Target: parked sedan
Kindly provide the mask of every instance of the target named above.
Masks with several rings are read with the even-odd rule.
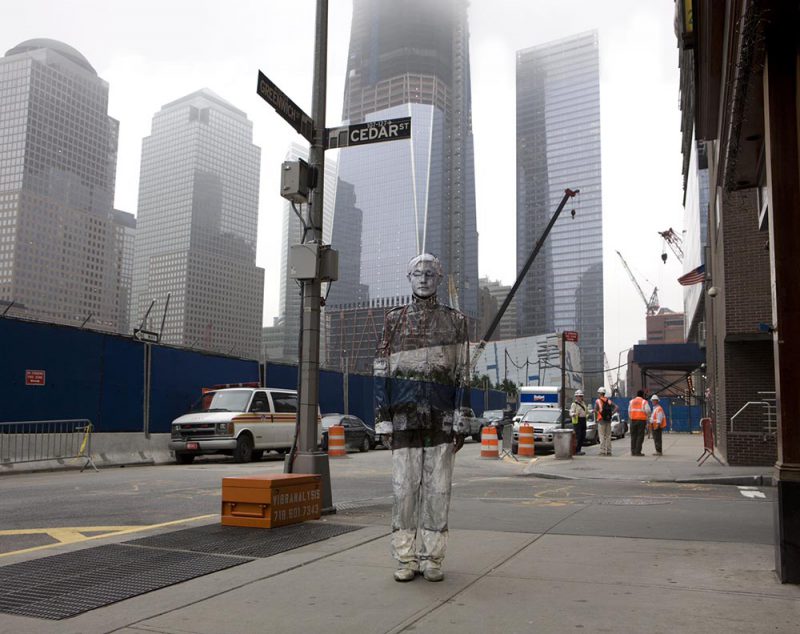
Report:
[[[628,430],[627,421],[621,419],[619,413],[615,413],[612,417],[611,422],[611,430],[612,438],[624,438]]]
[[[615,413],[612,417],[611,422],[611,433],[612,439],[624,438],[628,429],[627,422],[621,419],[619,413]],[[590,413],[587,419],[587,444],[599,443],[599,433],[597,429],[593,413]]]
[[[333,414],[327,414],[322,417],[322,440],[321,445],[323,450],[327,452],[328,446],[328,431],[331,426],[338,425],[344,427],[346,449],[355,450],[365,452],[370,449],[374,449],[376,445],[376,437],[373,429],[368,426],[359,418],[353,415]]]
[[[586,439],[585,444],[589,445],[596,444],[600,443],[599,436],[599,432],[595,422],[593,414],[590,413],[587,418],[586,427]]]
[[[512,452],[517,453],[519,429],[521,424],[528,424],[534,428],[534,442],[536,449],[553,449],[554,445],[553,431],[557,429],[565,428],[570,429],[572,425],[568,412],[564,410],[559,416],[559,410],[555,408],[543,407],[535,407],[527,411],[520,422],[514,423],[513,431]]]

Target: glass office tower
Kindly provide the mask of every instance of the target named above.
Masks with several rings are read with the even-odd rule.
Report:
[[[441,258],[447,277],[440,290],[441,301],[455,305],[474,318],[478,311],[478,251],[475,201],[467,11],[467,0],[355,0],[342,119],[350,123],[411,116],[412,139],[342,149],[339,154],[339,178],[353,186],[353,191],[339,189],[331,244],[340,251],[340,271],[360,271],[359,279],[333,285],[327,307],[365,312],[406,302],[410,293],[404,270],[409,258],[428,250]],[[362,317],[355,316],[351,328],[340,320],[341,341],[329,349],[332,356],[337,348],[352,349],[352,341],[370,339],[363,347],[363,363],[349,363],[349,367],[369,367],[374,350],[372,326],[365,334]],[[360,221],[348,216],[345,207],[363,213]],[[361,234],[355,237],[350,229],[360,222]],[[353,266],[345,260],[358,257]]]
[[[587,388],[593,390],[602,383],[604,330],[603,295],[601,158],[600,129],[599,56],[597,32],[589,32],[517,52],[517,269],[521,269],[567,189],[580,189],[580,195],[569,202],[518,292],[517,305],[518,332],[520,336],[538,335],[555,331],[574,330],[578,332]],[[577,216],[572,220],[568,212],[574,207]]]
[[[115,182],[118,122],[108,116],[108,85],[79,51],[63,43],[45,38],[21,42],[0,59],[0,302],[7,314],[116,332],[125,326],[120,317],[119,260],[117,230],[112,213]]]
[[[163,342],[253,358],[259,358],[262,323],[264,270],[255,266],[257,232],[260,149],[252,143],[252,124],[244,113],[205,88],[163,106],[153,118],[151,134],[143,140],[132,294],[132,326],[158,332],[164,320]]]

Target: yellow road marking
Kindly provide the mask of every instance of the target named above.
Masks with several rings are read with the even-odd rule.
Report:
[[[111,533],[133,528],[139,528],[136,526],[93,526],[88,527],[70,527],[48,528],[26,529],[0,530],[0,536],[30,535],[39,534],[49,534],[58,540],[54,533],[59,532],[71,533],[76,532],[98,532]]]
[[[0,536],[26,535],[37,534],[47,534],[55,539],[59,539],[59,543],[48,544],[10,552],[0,553],[0,558],[8,556],[37,551],[55,547],[67,543],[72,543],[128,534],[211,518],[218,517],[216,513],[149,525],[137,526],[55,528],[35,529],[24,529],[0,531]],[[86,536],[81,535],[82,532],[92,532],[105,529],[111,529],[98,535]]]
[[[542,498],[549,497],[553,495],[559,494],[564,497],[570,497],[571,492],[575,485],[568,485],[552,489],[547,489],[534,494],[534,497],[538,498]]]

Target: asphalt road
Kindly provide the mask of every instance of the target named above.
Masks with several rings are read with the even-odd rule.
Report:
[[[773,539],[772,516],[772,488],[766,487],[748,495],[736,486],[591,480],[549,480],[523,476],[521,465],[479,459],[479,444],[468,442],[457,458],[450,518],[450,528],[626,538],[630,537],[771,544]],[[71,471],[0,476],[0,558],[13,552],[65,542],[78,542],[94,536],[122,531],[137,532],[148,527],[218,514],[222,476],[282,472],[284,461],[276,456],[257,463],[235,464],[224,458],[203,459],[186,466],[170,465],[105,469],[97,473]],[[390,451],[378,450],[331,461],[332,489],[338,520],[387,526],[391,519]]]

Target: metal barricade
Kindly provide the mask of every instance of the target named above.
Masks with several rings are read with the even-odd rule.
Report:
[[[81,473],[88,465],[98,472],[91,456],[91,447],[92,423],[87,419],[68,420],[26,421],[0,423],[0,465],[5,465],[44,461],[85,458],[86,462],[81,469]]]
[[[703,434],[704,448],[703,452],[697,460],[699,467],[710,457],[713,457],[721,466],[723,463],[716,455],[714,451],[715,445],[713,432],[712,421],[710,418],[703,418],[701,421],[701,426]]]
[[[514,455],[512,450],[513,444],[513,421],[504,421],[502,425],[497,425],[498,430],[502,430],[500,432],[502,436],[502,442],[501,451],[498,458],[502,459],[506,456],[509,456],[518,462],[518,458]]]

